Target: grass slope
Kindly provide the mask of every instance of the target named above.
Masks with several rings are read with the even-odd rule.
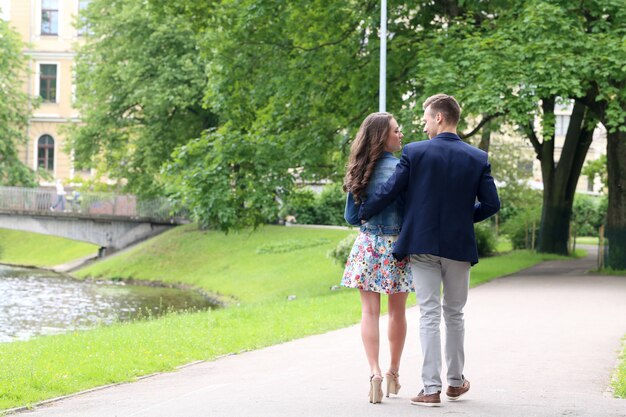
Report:
[[[331,286],[337,284],[343,269],[326,257],[326,253],[351,231],[343,230],[271,226],[262,227],[255,232],[232,232],[227,235],[217,231],[199,231],[196,225],[186,225],[163,234],[110,259],[92,265],[76,273],[77,277],[99,277],[162,281],[168,283],[181,283],[224,295],[246,303],[283,299],[290,295],[309,297],[326,293]]]
[[[98,250],[98,246],[92,244],[80,242],[58,237],[27,232],[4,229],[0,229],[0,263],[37,266],[42,267],[49,267],[58,265],[90,255],[96,254]]]

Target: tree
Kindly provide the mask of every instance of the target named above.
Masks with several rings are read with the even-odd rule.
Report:
[[[379,1],[348,1],[338,2],[327,0],[286,2],[269,0],[221,1],[219,10],[206,9],[207,25],[198,29],[202,37],[201,48],[209,67],[209,83],[205,101],[220,115],[220,127],[214,132],[209,132],[200,139],[178,149],[174,163],[167,166],[170,192],[191,206],[203,224],[224,229],[258,224],[275,217],[278,211],[277,199],[283,199],[290,192],[296,179],[341,178],[343,172],[342,159],[349,139],[366,114],[377,110],[378,46],[376,14]],[[390,99],[397,104],[402,99],[397,91]],[[183,8],[194,2],[182,2],[178,5]],[[397,60],[392,57],[390,67],[395,68]],[[192,16],[199,11],[195,8],[188,19],[196,21]]]
[[[141,195],[161,194],[163,185],[159,179],[161,166],[169,160],[173,149],[191,139],[200,137],[201,132],[217,124],[216,114],[203,106],[203,97],[207,87],[206,62],[199,53],[195,34],[185,16],[173,14],[151,3],[128,0],[92,0],[83,17],[89,29],[86,44],[79,49],[77,60],[77,106],[80,110],[82,122],[71,129],[70,147],[74,150],[77,167],[97,166],[109,177],[126,184],[125,190]]]
[[[598,52],[585,68],[587,77],[590,81],[591,91],[585,99],[585,103],[607,129],[607,170],[608,202],[606,235],[609,241],[609,254],[607,266],[616,269],[626,269],[626,73],[623,68],[626,57],[626,50],[623,39],[626,32],[626,13],[623,2],[614,0],[594,1],[595,9],[583,17],[589,22],[593,38],[593,46]]]
[[[596,64],[605,60],[604,51],[596,47],[598,39],[621,39],[620,0],[598,0],[573,3],[565,0],[496,0],[485,2],[413,0],[389,4],[388,81],[388,109],[394,109],[405,126],[408,139],[421,137],[419,122],[420,104],[429,95],[443,91],[453,93],[461,102],[466,118],[460,128],[470,136],[491,123],[505,123],[516,126],[527,136],[541,162],[544,190],[539,249],[546,252],[567,253],[567,242],[574,192],[598,117],[588,104],[598,98],[595,79],[599,74],[612,78]],[[274,0],[225,0],[215,10],[209,2],[204,8],[191,0],[181,0],[176,4],[195,24],[196,30],[203,38],[201,49],[210,63],[207,101],[220,115],[220,132],[244,143],[270,139],[275,146],[275,160],[290,160],[279,172],[286,176],[292,167],[305,178],[320,177],[341,178],[343,158],[355,129],[366,114],[376,110],[378,77],[378,1],[333,1],[327,0],[282,2]],[[554,111],[560,100],[575,103],[561,156],[555,154]],[[229,167],[244,176],[240,163]],[[201,14],[211,15],[202,26]],[[258,182],[271,181],[260,175]]]
[[[25,46],[16,32],[10,28],[8,22],[0,19],[0,140],[0,185],[31,186],[36,185],[34,172],[23,164],[19,157],[18,150],[21,145],[27,142],[26,129],[32,106],[36,105],[23,90],[23,81],[27,76],[26,61],[22,51]]]
[[[575,189],[592,136],[593,130],[600,119],[590,106],[599,96],[595,86],[597,77],[601,74],[610,79],[612,73],[619,73],[618,69],[600,70],[598,63],[606,60],[605,50],[597,46],[600,39],[614,39],[614,46],[619,43],[621,26],[625,20],[620,17],[619,2],[610,0],[589,2],[547,1],[528,0],[521,2],[493,2],[491,11],[484,10],[484,5],[478,3],[468,6],[466,2],[443,2],[451,6],[438,20],[439,30],[429,32],[418,54],[424,64],[416,68],[412,78],[422,77],[423,91],[449,90],[455,92],[470,113],[485,115],[484,121],[498,116],[500,120],[520,127],[532,144],[541,165],[544,188],[542,217],[539,241],[539,251],[567,254],[568,231]],[[555,107],[560,100],[573,102],[573,111],[561,155],[557,158],[554,139]],[[445,72],[430,71],[432,76],[426,76],[434,61],[447,68]]]

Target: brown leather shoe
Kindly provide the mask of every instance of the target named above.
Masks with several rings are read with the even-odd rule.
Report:
[[[417,397],[411,398],[411,404],[416,405],[432,407],[440,407],[441,405],[440,392],[435,393],[431,394],[424,394],[424,390],[421,390]]]
[[[459,399],[460,397],[469,391],[470,387],[470,383],[466,378],[461,386],[459,387],[454,387],[450,386],[447,388],[446,395],[447,399],[451,401],[455,401]]]

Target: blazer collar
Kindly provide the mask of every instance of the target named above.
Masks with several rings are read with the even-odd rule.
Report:
[[[449,132],[444,132],[442,133],[441,133],[432,138],[431,140],[436,139],[440,139],[457,140],[461,140],[461,138],[456,134]]]

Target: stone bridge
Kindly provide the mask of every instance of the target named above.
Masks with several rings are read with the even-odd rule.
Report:
[[[183,213],[174,211],[171,203],[166,199],[141,200],[131,195],[118,195],[106,193],[70,193],[64,202],[65,208],[61,211],[61,207],[51,208],[57,199],[56,192],[52,190],[9,187],[0,187],[0,228],[26,231],[57,236],[90,243],[100,246],[100,255],[121,249],[134,243],[154,236],[177,225],[189,222]]]

